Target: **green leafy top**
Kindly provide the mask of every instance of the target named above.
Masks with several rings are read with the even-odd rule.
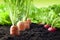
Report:
[[[23,20],[23,21],[28,17],[29,13],[30,6],[31,2],[31,0],[27,1],[29,0],[4,0],[4,1],[8,7],[10,14],[10,18],[13,25],[17,23],[17,21],[18,21],[21,20],[19,21]]]

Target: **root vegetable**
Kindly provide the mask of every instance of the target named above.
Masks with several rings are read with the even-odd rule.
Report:
[[[25,22],[19,21],[17,24],[19,31],[24,31],[25,30],[24,23]]]
[[[16,25],[12,25],[10,28],[10,35],[14,36],[18,36],[19,35],[19,31],[17,26]]]
[[[30,24],[26,21],[25,20],[24,25],[25,29],[30,29]]]
[[[31,21],[28,17],[27,21],[30,25],[31,23]]]
[[[57,31],[56,30],[56,28],[50,27],[49,26],[48,31],[53,32]]]
[[[50,26],[51,25],[48,24],[44,25],[44,28],[49,28]]]

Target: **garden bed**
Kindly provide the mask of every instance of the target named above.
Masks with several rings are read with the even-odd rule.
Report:
[[[30,29],[28,30],[26,30],[20,33],[20,36],[11,36],[9,33],[9,28],[11,27],[7,26],[0,26],[0,40],[60,40],[60,29],[58,29],[54,32],[50,32],[42,26],[45,26],[41,24],[42,25],[40,25],[33,23],[30,25]]]

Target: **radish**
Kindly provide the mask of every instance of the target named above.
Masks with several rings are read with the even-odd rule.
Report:
[[[48,31],[53,32],[57,31],[56,30],[56,28],[50,27],[49,26]]]
[[[25,30],[24,23],[25,22],[19,21],[17,24],[19,31],[24,31]]]
[[[44,28],[49,28],[50,26],[51,25],[48,24],[44,25]]]
[[[17,26],[16,25],[12,25],[10,28],[10,35],[14,36],[18,36],[19,35],[19,31]]]

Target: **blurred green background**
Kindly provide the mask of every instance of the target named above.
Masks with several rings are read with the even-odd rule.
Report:
[[[31,18],[32,22],[37,23],[42,22],[50,24],[56,26],[60,27],[60,18],[59,20],[60,14],[60,0],[33,0],[32,2],[31,9],[29,9],[30,11],[29,17]],[[9,11],[8,13],[7,7],[3,0],[0,0],[0,25],[11,25],[11,21],[9,15]],[[54,21],[55,19],[56,21]],[[56,19],[57,17],[57,20]],[[48,20],[50,21],[47,21]],[[52,24],[52,22],[53,22],[53,23]]]
[[[60,0],[34,0],[33,3],[36,7],[40,8],[41,7],[47,7],[54,4],[60,4]]]

